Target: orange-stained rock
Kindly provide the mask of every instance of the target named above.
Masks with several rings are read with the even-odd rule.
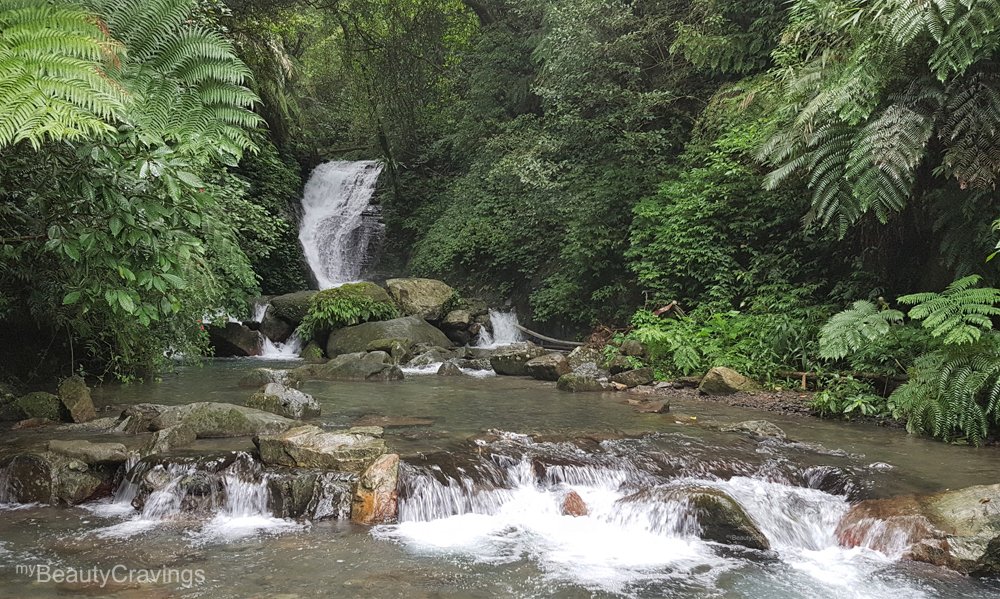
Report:
[[[562,502],[561,511],[563,515],[567,515],[576,517],[589,515],[589,509],[583,500],[577,492],[571,490],[567,493]]]
[[[399,454],[385,454],[378,458],[361,476],[356,488],[352,504],[351,517],[353,522],[369,525],[386,523],[394,521],[397,515],[397,487],[399,463]]]

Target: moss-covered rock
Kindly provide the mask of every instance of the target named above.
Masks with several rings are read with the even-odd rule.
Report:
[[[71,421],[77,423],[90,421],[96,418],[96,411],[91,397],[90,390],[82,377],[74,375],[63,380],[58,389],[59,397]]]
[[[456,294],[455,290],[444,282],[438,280],[422,278],[404,278],[400,279],[391,279],[385,282],[389,293],[404,315],[418,316],[423,319],[434,321],[441,321]]]
[[[320,406],[312,396],[297,390],[278,383],[269,383],[248,399],[246,403],[247,407],[263,410],[289,418],[297,419],[318,417],[320,413]]]
[[[303,366],[293,371],[293,377],[299,380],[357,381],[382,381],[399,380],[403,379],[403,373],[387,353],[379,351],[372,352],[361,352],[339,355],[323,364]]]
[[[310,305],[310,301],[317,291],[313,290],[304,290],[271,298],[269,311],[274,317],[279,318],[294,327],[299,325],[305,317],[308,312]]]
[[[405,339],[408,346],[423,343],[441,347],[450,347],[451,343],[444,333],[421,318],[413,316],[388,320],[369,322],[336,330],[331,333],[326,343],[327,355],[331,358],[338,355],[368,351],[369,343],[385,339]]]
[[[279,434],[255,436],[254,440],[264,464],[303,468],[315,468],[355,472],[361,472],[386,451],[385,441],[381,438],[382,429],[375,427],[362,427],[339,431],[326,432],[315,426],[300,426]]]
[[[32,392],[21,397],[15,403],[24,418],[43,418],[54,421],[60,421],[64,412],[64,408],[62,403],[58,396],[45,392]]]
[[[490,358],[492,368],[498,375],[519,376],[530,376],[526,364],[531,360],[546,355],[548,351],[530,342],[522,342],[503,347],[495,351]]]
[[[699,386],[699,392],[710,395],[723,395],[741,392],[752,392],[757,390],[758,386],[752,380],[729,368],[723,367],[714,367],[704,376]]]

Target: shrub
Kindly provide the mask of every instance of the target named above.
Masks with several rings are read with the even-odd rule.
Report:
[[[312,297],[308,312],[297,330],[304,339],[311,339],[321,332],[370,321],[391,319],[397,316],[396,307],[381,288],[370,283],[354,283],[318,292]]]

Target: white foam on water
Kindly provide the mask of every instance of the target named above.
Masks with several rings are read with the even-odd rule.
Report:
[[[401,367],[401,371],[406,375],[422,376],[431,375],[436,375],[438,371],[445,362],[436,362],[425,365],[406,367]],[[461,368],[462,374],[476,378],[488,378],[497,375],[492,369],[485,370]]]
[[[293,334],[290,338],[283,343],[273,342],[265,336],[262,348],[262,353],[254,358],[260,360],[282,361],[297,360],[302,359],[300,355],[302,348],[304,344],[297,334]]]

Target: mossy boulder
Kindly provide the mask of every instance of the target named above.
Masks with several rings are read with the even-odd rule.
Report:
[[[82,377],[74,375],[62,381],[58,390],[59,397],[71,421],[77,423],[90,421],[96,418],[96,412],[88,386]]]
[[[399,380],[403,379],[403,373],[387,353],[379,351],[373,352],[360,352],[348,354],[340,354],[323,364],[303,366],[293,371],[293,377],[300,380],[355,381],[382,381]]]
[[[538,380],[557,381],[562,375],[569,374],[571,370],[566,356],[561,353],[553,352],[532,359],[525,363],[525,368],[529,376]]]
[[[545,355],[550,352],[530,342],[521,342],[500,348],[493,353],[490,360],[493,369],[498,375],[519,376],[530,376],[526,365],[531,360]]]
[[[314,290],[306,290],[273,297],[270,301],[270,307],[268,311],[274,317],[278,318],[295,327],[302,322],[309,310],[311,298],[318,292]]]
[[[275,383],[286,384],[289,379],[288,371],[268,368],[255,368],[244,375],[240,380],[238,385],[243,388],[258,389],[270,383]]]
[[[24,418],[43,418],[54,421],[61,421],[64,408],[62,402],[59,397],[53,394],[39,391],[26,394],[18,399],[15,404]]]
[[[653,369],[650,366],[637,369],[629,370],[615,374],[611,377],[611,381],[624,386],[627,388],[631,388],[652,383],[654,379]]]
[[[389,293],[404,315],[415,316],[432,321],[440,321],[446,314],[446,309],[456,295],[455,290],[444,282],[438,280],[422,278],[404,278],[400,279],[391,279],[385,282]]]
[[[606,385],[593,375],[585,372],[577,372],[575,371],[561,376],[557,382],[557,388],[562,391],[571,392],[600,392],[606,390]]]
[[[327,432],[317,426],[300,426],[279,434],[255,436],[254,442],[258,449],[262,460],[265,464],[301,468],[315,468],[354,472],[360,472],[364,470],[380,456],[386,453],[386,446],[382,437],[382,429],[378,427],[357,427],[346,430]]]
[[[443,347],[450,347],[451,343],[444,333],[418,316],[408,316],[389,320],[369,322],[336,330],[331,333],[326,344],[327,355],[331,358],[338,355],[368,351],[369,344],[375,341],[386,339],[405,339],[409,346],[422,343]]]

